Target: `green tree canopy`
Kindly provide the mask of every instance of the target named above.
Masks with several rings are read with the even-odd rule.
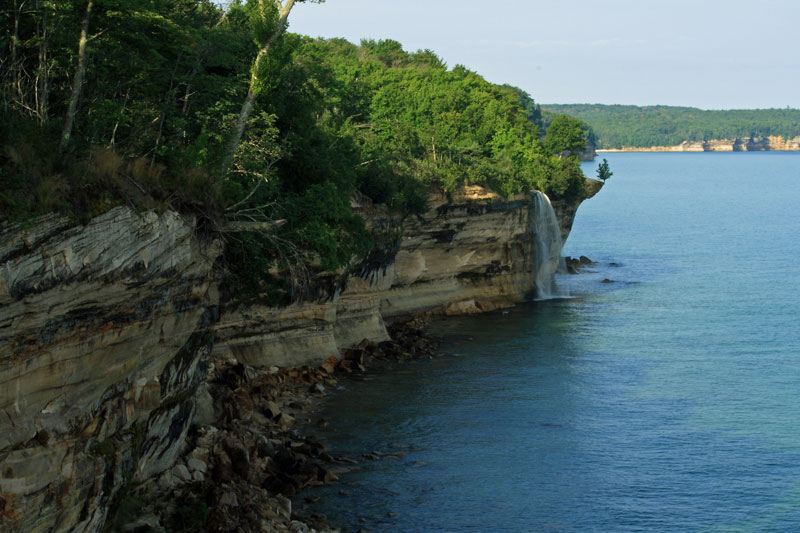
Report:
[[[543,143],[545,149],[553,154],[561,156],[577,155],[586,149],[586,133],[583,128],[583,124],[581,120],[564,114],[555,117],[548,127]]]

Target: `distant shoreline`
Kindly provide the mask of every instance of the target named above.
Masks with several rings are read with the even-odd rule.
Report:
[[[800,152],[800,150],[762,150],[740,151],[723,151],[717,150],[691,151],[671,150],[672,147],[629,148],[628,147],[621,149],[597,149],[596,154],[611,153],[741,153],[774,152]],[[584,161],[592,161],[588,159]]]
[[[629,147],[606,149],[597,149],[596,153],[635,152],[753,152],[776,151],[800,151],[800,136],[788,140],[779,136],[770,136],[762,137],[711,140],[703,141],[685,141],[679,145],[671,146]]]

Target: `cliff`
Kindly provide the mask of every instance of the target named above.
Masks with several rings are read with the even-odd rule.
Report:
[[[590,140],[587,140],[587,145],[585,150],[578,156],[581,161],[591,161],[595,159],[597,155],[597,148],[594,142]]]
[[[738,138],[730,139],[718,139],[703,141],[685,141],[679,145],[673,146],[632,147],[624,147],[620,149],[608,149],[598,150],[598,152],[726,152],[749,151],[800,151],[800,136],[789,140],[779,136]]]
[[[528,194],[505,199],[479,186],[461,188],[449,197],[444,194],[433,195],[429,200],[430,210],[423,215],[406,221],[404,234],[392,267],[387,274],[393,277],[388,290],[382,291],[380,302],[381,315],[389,319],[403,318],[419,312],[454,314],[483,311],[510,306],[524,299],[533,289],[532,267],[534,251],[528,223],[534,208]]]
[[[73,227],[66,219],[55,216],[44,217],[28,227],[4,227],[0,233],[0,397],[0,514],[4,531],[97,530],[104,523],[106,511],[125,479],[147,476],[167,468],[176,457],[194,408],[192,393],[203,377],[198,354],[184,348],[191,336],[204,328],[205,316],[217,297],[210,267],[221,249],[217,242],[200,242],[194,235],[194,222],[172,213],[139,215],[126,208],[116,208],[82,226]],[[124,434],[122,447],[109,449],[102,446],[112,435]]]
[[[533,292],[534,235],[530,221],[536,207],[529,194],[504,199],[479,187],[467,187],[451,195],[434,194],[428,213],[403,220],[390,216],[364,201],[355,207],[364,213],[372,227],[391,237],[384,249],[333,282],[318,298],[282,307],[220,303],[213,265],[223,248],[218,240],[197,235],[195,221],[172,212],[138,214],[127,208],[116,208],[80,227],[61,217],[47,216],[26,226],[0,227],[0,523],[3,531],[98,531],[132,485],[167,472],[181,454],[192,422],[212,423],[219,414],[213,411],[208,376],[216,365],[233,361],[256,367],[316,365],[365,339],[380,341],[388,339],[386,323],[422,312],[452,314],[484,311],[514,305]],[[564,240],[578,204],[557,205]]]
[[[409,318],[418,313],[451,314],[476,313],[512,306],[530,297],[534,289],[533,271],[536,253],[530,222],[535,207],[527,193],[506,199],[479,186],[468,186],[450,194],[434,191],[429,198],[430,209],[426,213],[403,220],[393,219],[362,200],[354,207],[362,212],[372,227],[380,226],[384,232],[402,234],[390,255],[355,268],[329,298],[308,302],[300,302],[281,308],[256,305],[230,307],[223,310],[216,326],[216,352],[254,366],[293,366],[318,363],[365,339],[376,342],[388,339],[385,323]],[[579,203],[558,202],[553,206],[559,217],[563,241],[568,235]],[[594,180],[587,180],[587,190],[592,197],[603,184]]]

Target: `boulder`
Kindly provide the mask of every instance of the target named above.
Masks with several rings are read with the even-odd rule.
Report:
[[[324,361],[321,365],[324,370],[330,374],[334,373],[334,372],[339,361],[335,356],[331,356]]]

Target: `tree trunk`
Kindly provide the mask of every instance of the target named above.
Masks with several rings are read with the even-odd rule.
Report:
[[[49,104],[49,73],[50,71],[48,55],[48,48],[49,38],[48,27],[47,6],[42,6],[42,15],[39,52],[39,65],[36,77],[36,106],[40,124],[44,124],[48,120]],[[37,1],[37,8],[40,6]]]
[[[63,151],[66,147],[71,137],[76,112],[87,64],[87,47],[89,22],[93,5],[93,0],[88,0],[85,17],[82,24],[78,55],[78,65],[75,74],[72,93],[69,104],[66,117],[59,150]]]
[[[274,31],[268,38],[259,51],[251,69],[251,77],[248,92],[242,107],[228,147],[225,153],[222,170],[223,174],[226,172],[232,163],[235,152],[240,143],[248,120],[254,106],[256,95],[256,87],[259,81],[258,76],[258,66],[263,58],[267,55],[272,45],[282,34],[286,30],[288,16],[296,0],[286,0],[285,5],[281,5],[280,0],[276,0],[279,6],[279,16],[277,25]],[[259,0],[263,7],[263,0]]]
[[[17,0],[14,0],[14,18],[13,33],[11,41],[11,60],[12,82],[16,90],[21,105],[22,103],[22,96],[20,74],[21,70],[17,62],[17,46],[19,38],[19,23],[21,7],[17,4]]]
[[[122,114],[124,115],[129,98],[130,90],[130,86],[127,90],[125,98],[120,115],[115,123],[115,125],[112,131],[112,135],[109,143],[109,147],[113,147],[115,143],[116,134],[121,121]]]
[[[171,78],[169,88],[167,92],[167,98],[162,109],[157,137],[150,164],[150,168],[152,169],[155,163],[155,162],[163,135],[163,129],[169,109],[171,109],[176,101],[177,88],[175,85],[175,80],[182,55],[182,51],[177,57]]]

